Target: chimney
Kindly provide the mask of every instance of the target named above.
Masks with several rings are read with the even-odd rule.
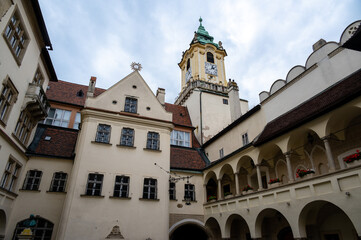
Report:
[[[315,51],[319,49],[326,44],[326,41],[323,39],[321,39],[318,41],[314,44],[313,43],[312,49],[313,47],[313,51]]]
[[[157,91],[156,96],[159,102],[164,106],[165,102],[165,89],[162,88],[158,88]]]
[[[231,122],[235,121],[237,119],[241,116],[241,109],[239,97],[239,90],[237,84],[234,80],[229,79],[229,81],[227,87],[229,99],[230,110],[231,118]]]
[[[94,95],[96,81],[96,77],[92,76],[91,77],[89,83],[89,85],[87,93],[87,97],[93,97]]]

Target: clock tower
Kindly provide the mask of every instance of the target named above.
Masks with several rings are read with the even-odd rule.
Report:
[[[200,24],[197,31],[195,32],[194,37],[191,42],[189,49],[184,52],[180,63],[178,64],[181,69],[182,77],[181,84],[182,90],[187,87],[188,84],[193,81],[199,80],[212,83],[218,85],[227,86],[226,75],[225,77],[224,57],[228,55],[223,48],[221,42],[217,43],[219,44],[213,42],[214,38],[207,32],[202,24],[202,18],[199,19]]]

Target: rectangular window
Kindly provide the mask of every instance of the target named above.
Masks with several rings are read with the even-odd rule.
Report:
[[[51,108],[48,111],[48,115],[46,119],[45,119],[43,123],[49,125],[64,127],[68,127],[69,121],[70,121],[71,111],[61,109]]]
[[[121,136],[121,140],[120,145],[127,146],[133,146],[134,142],[134,129],[127,128],[123,128],[122,131]]]
[[[74,126],[73,124],[73,129],[79,129],[79,126],[81,122],[81,114],[78,112],[77,112],[75,117]]]
[[[191,201],[195,201],[195,186],[192,184],[185,184],[185,193],[184,198],[185,200],[189,199]]]
[[[88,177],[88,179],[86,191],[86,195],[93,196],[101,196],[101,192],[103,180],[103,174],[89,174]]]
[[[0,100],[0,122],[4,124],[6,124],[10,111],[17,98],[18,92],[10,79],[11,78],[6,78],[3,83],[3,87],[1,91]]]
[[[219,151],[220,158],[223,158],[224,156],[224,151],[222,147]]]
[[[174,130],[171,133],[171,145],[175,145],[179,146],[190,147],[190,133],[188,132],[186,132]]]
[[[10,158],[7,164],[3,175],[1,180],[0,187],[1,187],[7,190],[11,191],[15,188],[16,182],[17,181],[21,166],[11,159]]]
[[[4,32],[3,35],[6,40],[6,41],[18,64],[20,64],[25,52],[28,42],[29,39],[24,27],[23,23],[21,21],[19,13],[17,9],[15,12],[8,23]]]
[[[110,141],[110,137],[111,127],[110,125],[100,124],[99,123],[97,130],[96,137],[95,141],[98,142],[105,143],[109,143]]]
[[[51,183],[50,190],[52,192],[65,192],[65,189],[67,177],[67,173],[61,172],[56,172],[53,174],[53,178]]]
[[[242,138],[243,146],[247,145],[249,142],[248,137],[248,133],[246,133],[242,135]]]
[[[144,179],[143,194],[143,198],[146,199],[157,199],[157,180],[155,179],[150,178],[146,178]]]
[[[24,183],[23,188],[25,190],[38,190],[39,188],[40,182],[42,175],[42,171],[34,170],[29,170],[27,173]]]
[[[169,199],[172,200],[176,200],[176,184],[173,182],[169,182]]]
[[[228,99],[223,99],[223,104],[228,105]]]
[[[30,134],[34,125],[31,119],[31,115],[27,110],[23,110],[20,115],[14,131],[15,136],[25,145],[27,144]]]
[[[115,197],[119,197],[128,198],[129,192],[129,177],[125,176],[116,176],[114,190],[113,196]]]
[[[137,113],[137,99],[133,98],[126,97],[125,101],[125,105],[124,110],[125,112],[136,113]]]
[[[148,132],[147,137],[147,143],[146,148],[148,149],[159,150],[159,133],[153,132]]]
[[[40,67],[38,67],[34,76],[33,81],[34,84],[41,85],[43,84],[44,80],[43,76],[39,68]]]

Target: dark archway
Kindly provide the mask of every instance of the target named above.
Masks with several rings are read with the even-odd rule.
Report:
[[[222,239],[221,230],[219,225],[216,219],[212,217],[206,221],[205,225],[208,230],[212,235],[210,239],[211,240],[220,240]]]
[[[233,240],[251,240],[250,231],[247,223],[244,218],[237,214],[233,214],[227,219],[226,226],[226,232],[229,232],[230,234],[230,239]]]
[[[194,224],[184,224],[176,229],[173,233],[170,238],[170,240],[205,240],[209,239],[207,233],[201,227]]]
[[[299,219],[299,224],[300,232],[304,234],[306,231],[307,238],[314,239],[336,240],[341,239],[358,239],[356,231],[353,224],[350,219],[344,211],[340,208],[332,203],[326,201],[320,200],[309,203],[305,206],[301,212]]]

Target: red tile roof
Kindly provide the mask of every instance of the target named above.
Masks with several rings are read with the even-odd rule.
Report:
[[[336,108],[361,95],[361,69],[347,77],[309,100],[295,108],[268,123],[258,138],[254,143],[254,145],[258,146],[295,128],[324,114]]]
[[[202,153],[199,151],[195,149],[175,146],[171,146],[170,151],[171,154],[170,159],[170,168],[176,169],[195,170],[202,170],[205,166],[206,168],[206,163],[203,159],[201,155]]]
[[[77,138],[78,134],[77,130],[67,128],[63,128],[49,125],[39,124],[35,134],[33,142],[30,145],[28,149],[27,154],[32,155],[57,157],[74,159],[74,151]],[[45,140],[46,137],[50,138],[49,140]]]
[[[165,110],[174,114],[172,120],[174,124],[183,126],[192,127],[192,123],[188,112],[187,107],[177,105],[166,103],[165,104]]]
[[[58,102],[71,104],[80,106],[84,106],[88,89],[88,86],[58,80],[57,82],[49,82],[48,88],[46,92],[47,98],[50,100]],[[95,92],[94,95],[97,96],[106,91],[105,89],[97,88],[95,88]],[[77,94],[80,90],[84,93],[80,97],[79,94]]]

